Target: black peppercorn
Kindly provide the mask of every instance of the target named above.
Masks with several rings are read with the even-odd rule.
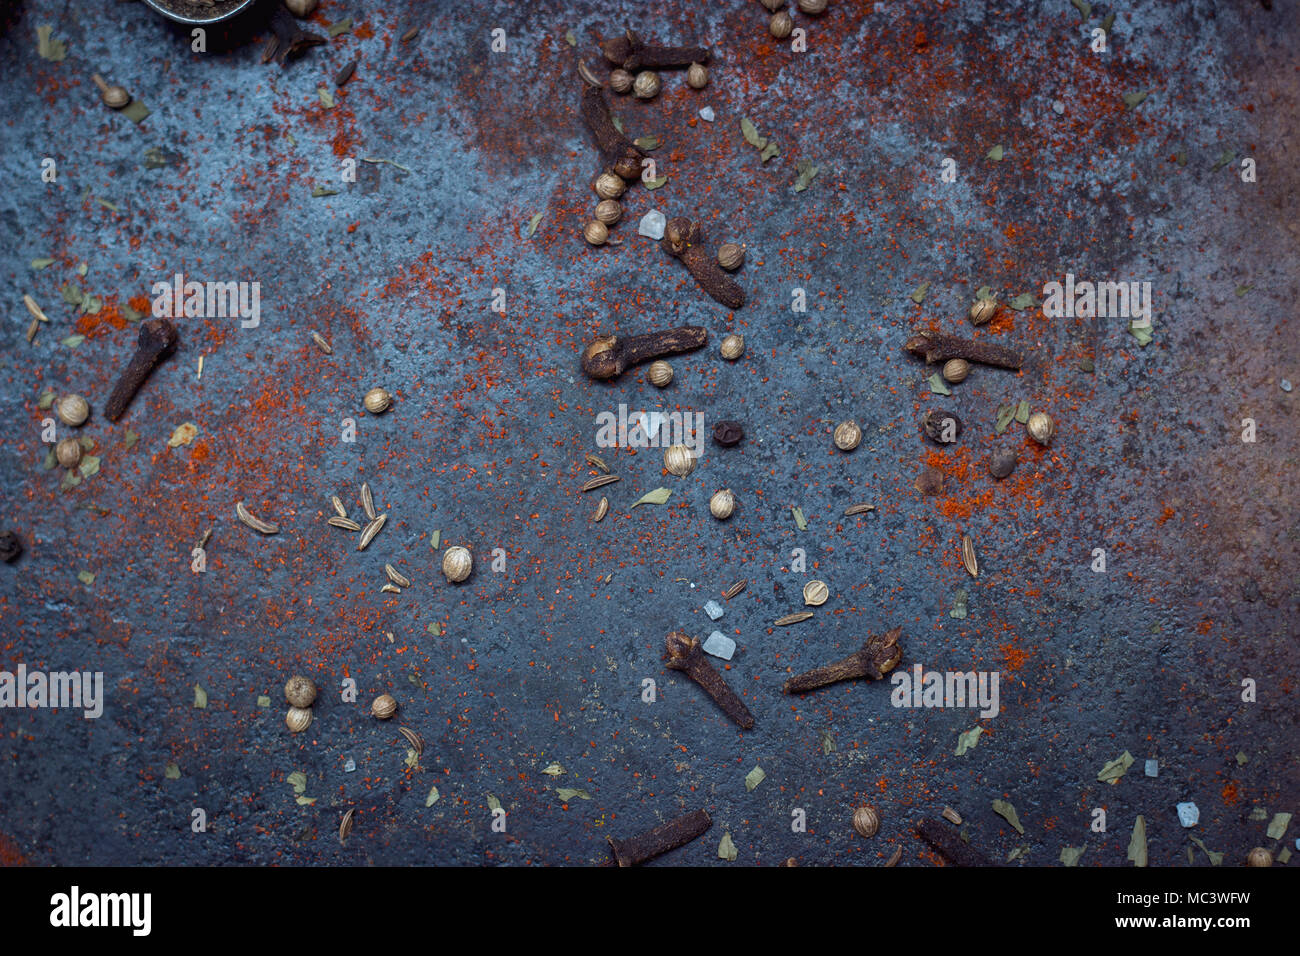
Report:
[[[988,467],[991,475],[998,479],[1003,479],[1009,476],[1017,463],[1017,457],[1014,451],[1010,449],[998,449],[991,456]]]
[[[731,420],[724,420],[716,423],[713,430],[713,440],[718,444],[724,447],[730,447],[739,443],[744,437],[743,428],[739,422]]]
[[[0,535],[0,560],[10,563],[16,561],[23,551],[23,544],[18,535],[11,531],[2,531]]]
[[[925,434],[932,440],[941,444],[954,443],[963,428],[959,418],[955,414],[939,409],[930,409],[923,416],[921,422]]]

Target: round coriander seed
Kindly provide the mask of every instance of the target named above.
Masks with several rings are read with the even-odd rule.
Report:
[[[56,407],[56,412],[60,420],[66,425],[73,427],[77,427],[83,424],[89,418],[90,408],[88,402],[80,395],[70,394],[59,400]]]
[[[78,439],[69,437],[58,442],[55,448],[55,455],[58,462],[62,467],[70,469],[75,468],[81,461],[83,450]]]
[[[679,477],[683,477],[691,473],[696,465],[696,459],[687,446],[682,444],[673,444],[666,449],[664,455],[664,467],[669,473]]]
[[[775,12],[785,4],[786,0],[761,0],[762,5],[770,12]]]
[[[870,838],[879,831],[880,817],[878,812],[875,808],[868,806],[856,808],[853,815],[853,828],[861,837]]]
[[[603,199],[598,204],[595,211],[596,220],[608,226],[618,222],[622,214],[622,207],[617,199]]]
[[[365,409],[373,414],[380,414],[387,410],[392,404],[392,396],[387,390],[381,387],[369,390],[364,397],[363,402]]]
[[[1251,850],[1247,856],[1246,865],[1250,867],[1271,867],[1273,861],[1273,857],[1271,853],[1267,848],[1257,847]]]
[[[294,16],[301,19],[309,16],[316,8],[318,4],[318,0],[284,0],[285,5]]]
[[[287,711],[285,721],[287,726],[291,733],[298,733],[306,730],[310,725],[312,721],[312,711],[308,709],[291,706]]]
[[[735,507],[735,498],[730,489],[723,489],[714,493],[709,502],[710,513],[717,519],[724,520],[728,518],[733,514]]]
[[[396,713],[398,706],[396,700],[390,695],[384,694],[377,697],[372,704],[371,715],[377,719],[386,720],[392,717]]]
[[[293,675],[286,684],[284,690],[287,701],[293,708],[310,708],[317,695],[317,687],[311,679],[301,675]]]
[[[584,228],[583,233],[585,239],[590,245],[597,246],[601,246],[607,242],[609,235],[609,230],[605,223],[598,220],[593,220],[588,222]]]
[[[793,20],[790,14],[783,10],[774,15],[771,19],[769,25],[769,31],[772,36],[777,39],[784,39],[790,36],[793,29]]]
[[[444,555],[442,563],[442,571],[449,582],[456,583],[463,582],[469,577],[472,570],[472,556],[468,549],[460,546],[454,546],[447,549]]]
[[[702,89],[708,84],[708,69],[701,64],[697,63],[692,63],[689,68],[687,74],[687,82],[690,87],[696,89]]]
[[[833,436],[833,441],[837,448],[843,451],[851,451],[859,446],[862,436],[862,431],[855,421],[845,421],[836,426]]]
[[[655,72],[647,70],[641,72],[636,75],[633,86],[633,93],[638,98],[648,100],[654,98],[661,91],[661,80]]]
[[[807,15],[818,15],[825,11],[828,5],[828,0],[798,0],[798,7],[801,12]]]
[[[614,172],[606,171],[597,176],[593,184],[594,191],[602,199],[618,199],[626,189],[626,181]]]
[[[942,368],[942,375],[945,380],[955,384],[964,381],[970,370],[970,363],[966,360],[958,358],[954,358],[947,361]]]
[[[1054,423],[1051,417],[1043,412],[1035,412],[1029,416],[1026,426],[1027,432],[1034,441],[1043,446],[1049,445],[1054,435]]]
[[[611,71],[609,79],[611,88],[616,92],[621,94],[625,94],[631,90],[634,84],[634,76],[629,72],[620,68]]]
[[[997,309],[997,301],[990,298],[988,299],[980,299],[973,303],[970,312],[970,319],[972,323],[977,326],[987,323],[994,315]]]
[[[669,362],[662,360],[656,360],[649,366],[647,376],[650,382],[656,387],[663,388],[670,384],[673,378],[674,372]]]
[[[734,361],[743,355],[745,348],[745,344],[743,336],[733,333],[724,337],[720,345],[720,353],[725,360]]]
[[[717,257],[720,266],[729,271],[734,271],[743,263],[745,254],[745,246],[734,243],[728,242],[719,246]]]

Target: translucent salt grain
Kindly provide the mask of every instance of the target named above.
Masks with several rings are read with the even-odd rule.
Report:
[[[719,631],[713,631],[702,645],[703,651],[713,656],[726,660],[730,660],[735,652],[736,642]]]
[[[663,213],[652,209],[641,218],[638,229],[638,234],[657,240],[662,239],[666,225],[666,218]]]

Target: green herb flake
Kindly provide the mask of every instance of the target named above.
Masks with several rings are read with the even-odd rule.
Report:
[[[83,479],[89,479],[98,473],[100,469],[101,458],[93,455],[84,455],[78,466],[78,469]]]
[[[1030,406],[1029,402],[1025,400],[1021,400],[1017,406],[1015,414],[1015,420],[1021,424],[1027,424],[1030,416]]]
[[[1292,818],[1293,814],[1279,812],[1274,815],[1266,831],[1266,836],[1271,839],[1280,840],[1286,832]]]
[[[559,788],[555,791],[562,801],[566,802],[570,802],[575,799],[589,800],[593,799],[587,791],[581,789]]]
[[[1116,14],[1112,11],[1101,21],[1101,29],[1108,34],[1110,33],[1116,18]]]
[[[138,442],[140,436],[129,427],[128,427],[125,435],[124,442],[125,448],[129,450]]]
[[[1186,167],[1188,160],[1188,153],[1184,148],[1175,152],[1174,160],[1177,165],[1181,167]]]
[[[1002,144],[997,144],[986,154],[986,158],[993,161],[1000,161],[1004,158],[1005,152]]]
[[[47,60],[56,62],[64,60],[67,54],[67,49],[63,41],[52,36],[53,27],[49,25],[42,25],[37,27],[38,48],[38,55]]]
[[[795,521],[798,530],[803,531],[807,529],[808,524],[800,507],[794,505],[791,509],[792,515]]]
[[[718,857],[729,862],[734,862],[738,857],[738,851],[732,839],[730,832],[725,831],[718,848]]]
[[[1021,845],[1016,847],[1010,851],[1005,862],[1010,863],[1021,858],[1027,857],[1030,850],[1029,846],[1025,845]],[[969,843],[969,837],[966,830],[961,830],[961,837],[965,843]]]
[[[552,776],[558,776],[562,775],[566,772],[561,764],[557,762],[553,762],[541,771],[544,774]]]
[[[151,147],[145,150],[144,157],[144,169],[154,169],[166,167],[168,162],[165,156],[159,148],[155,147]]]
[[[1189,839],[1205,853],[1213,866],[1217,866],[1221,865],[1224,858],[1224,853],[1209,850],[1203,841],[1197,837],[1189,834]],[[1193,858],[1189,848],[1189,863],[1192,862]]]
[[[135,123],[139,124],[150,115],[150,111],[144,103],[137,99],[132,99],[132,101],[124,108],[119,111],[125,117]]]
[[[765,779],[766,775],[761,766],[755,766],[755,768],[748,773],[744,779],[744,781],[747,792],[751,792],[759,786]]]
[[[796,165],[797,173],[797,177],[793,188],[795,192],[801,192],[809,188],[819,171],[819,167],[812,164],[810,160],[804,159],[800,159]]]
[[[944,395],[951,395],[951,391],[942,377],[941,373],[934,373],[927,380],[931,392],[935,394]]]
[[[78,572],[77,576],[80,582],[88,586],[92,585],[96,577],[96,574],[88,571],[83,570]]]
[[[46,391],[41,394],[38,403],[38,407],[42,410],[48,410],[51,406],[55,396],[53,392],[47,389]]]
[[[1239,297],[1246,295],[1253,287],[1253,285],[1238,285],[1235,290],[1235,294]]]
[[[1148,98],[1151,91],[1136,91],[1123,94],[1122,99],[1128,109],[1133,110]]]
[[[76,268],[77,275],[84,277],[88,274],[89,268],[88,264],[82,261]]]
[[[65,283],[60,289],[60,295],[67,304],[75,306],[80,306],[84,298],[84,292],[80,289],[73,286],[69,283]]]
[[[652,151],[660,145],[660,141],[657,136],[650,135],[637,138],[633,141],[634,145],[644,150]]]
[[[335,38],[344,33],[350,32],[354,23],[351,18],[347,18],[327,27],[326,32],[331,39]]]
[[[1092,4],[1086,0],[1071,0],[1071,3],[1080,11],[1082,19],[1081,22],[1085,22],[1092,18]]]
[[[502,805],[496,796],[490,793],[487,796],[487,804],[490,810],[494,812],[501,809]]]
[[[83,435],[79,440],[80,445],[84,451],[90,451],[95,445],[94,439],[89,436]]]
[[[954,756],[963,756],[968,752],[976,747],[979,738],[984,728],[978,726],[959,734],[957,745]]]
[[[570,47],[576,47],[578,42],[577,37],[573,30],[570,29],[565,32],[565,40]]]
[[[646,189],[651,190],[657,189],[666,184],[668,180],[668,176],[666,175],[650,180],[643,180],[643,183]]]
[[[441,636],[441,628],[439,623],[434,622],[427,625],[427,632],[431,635],[435,637]]]
[[[440,794],[436,785],[430,788],[430,791],[426,797],[425,804],[426,808],[434,805],[440,798]]]
[[[1222,152],[1211,168],[1216,171],[1226,166],[1234,161],[1236,157],[1235,150],[1228,149]]]
[[[1086,850],[1086,845],[1075,848],[1073,847],[1063,847],[1060,853],[1059,859],[1062,864],[1067,867],[1076,867],[1080,858]]]
[[[819,741],[824,755],[828,755],[836,751],[836,745],[834,736],[828,731],[823,730],[819,732]]]
[[[620,115],[611,113],[611,123],[620,134],[624,133],[624,127]]]
[[[752,122],[747,117],[742,117],[740,121],[740,127],[745,140],[749,145],[762,150],[767,144],[767,139],[761,136]]]
[[[272,701],[271,697],[266,695],[259,695],[256,700],[256,707],[264,709],[270,708]]]
[[[82,483],[82,478],[74,471],[68,471],[64,476],[60,484],[60,490],[66,492]]]
[[[993,299],[995,298],[989,286],[981,286],[976,293],[976,300],[982,300]]]
[[[319,87],[317,90],[319,102],[324,109],[332,109],[335,105],[335,100],[333,95],[326,87]]]
[[[98,296],[88,295],[82,299],[81,308],[83,314],[96,314],[102,309],[102,301]]]
[[[441,534],[440,529],[436,529],[431,533],[430,540],[430,546],[432,550],[437,550],[440,545],[440,538]]]
[[[630,507],[634,508],[643,504],[658,505],[665,504],[669,499],[672,493],[671,489],[661,487],[649,492],[637,501]]]
[[[1133,756],[1126,749],[1121,756],[1105,764],[1097,776],[1097,781],[1114,783],[1121,779],[1134,762]]]
[[[370,164],[377,164],[388,165],[408,173],[412,171],[409,167],[390,159],[381,157],[363,157],[361,161]]]
[[[52,258],[44,257],[31,260],[30,266],[32,270],[39,271],[53,264],[56,260]]]
[[[330,189],[324,186],[318,186],[313,189],[311,196],[313,198],[319,198],[338,194],[337,190]]]
[[[301,794],[305,792],[308,781],[305,773],[299,771],[295,771],[286,776],[286,782],[292,786],[296,794]]]
[[[1236,755],[1236,761],[1239,766],[1245,766],[1249,761],[1249,756],[1244,752],[1239,751]]]
[[[968,614],[968,592],[964,589],[958,589],[955,593],[953,600],[953,607],[949,614],[950,618],[961,620],[966,618]]]
[[[1095,365],[1093,359],[1085,356],[1078,363],[1078,368],[1082,371],[1090,374],[1095,372]]]
[[[168,762],[165,766],[164,772],[166,779],[175,780],[180,779],[181,773],[179,766],[173,762]]]
[[[778,146],[775,141],[769,140],[766,145],[762,150],[760,154],[760,160],[764,163],[775,157],[780,155]]]
[[[1136,819],[1127,852],[1127,859],[1133,862],[1136,867],[1146,867],[1148,862],[1148,853],[1145,821],[1143,816],[1139,815]]]
[[[206,709],[208,704],[208,695],[202,686],[196,683],[194,686],[194,707],[198,709]]]
[[[55,467],[57,463],[57,457],[53,446],[49,446],[47,453],[42,465],[43,470],[48,471]]]
[[[1148,325],[1139,326],[1135,324],[1137,320],[1131,320],[1128,327],[1128,332],[1133,335],[1140,347],[1146,347],[1153,339],[1153,335],[1152,326]]]
[[[539,211],[529,219],[524,231],[524,238],[531,238],[534,234],[538,225],[542,219],[544,214]]]
[[[1014,405],[1003,405],[998,407],[995,423],[995,431],[998,435],[1004,433],[1015,416],[1018,407]]]
[[[1262,807],[1256,807],[1250,812],[1249,819],[1254,822],[1260,822],[1268,818],[1268,812]]]
[[[129,305],[124,305],[120,308],[121,314],[130,322],[138,322],[143,319],[145,314],[134,309]]]
[[[1035,297],[1032,293],[1023,293],[1013,298],[1007,303],[1010,308],[1018,311],[1022,311],[1038,303]]]
[[[931,283],[927,281],[923,283],[909,295],[910,299],[917,304],[921,304],[929,290]]]
[[[1019,833],[1023,835],[1025,831],[1023,826],[1019,820],[1016,810],[1012,804],[1003,800],[999,799],[992,802],[992,809],[999,815],[1006,819]]]
[[[303,806],[310,806],[317,802],[317,798],[300,795],[295,798],[298,805]]]

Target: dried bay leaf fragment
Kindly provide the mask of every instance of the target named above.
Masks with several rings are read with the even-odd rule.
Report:
[[[1014,807],[1010,802],[999,799],[992,801],[992,809],[998,814],[1008,821],[1019,833],[1023,835],[1025,831],[1023,826],[1019,820],[1018,815]]]
[[[1132,755],[1126,749],[1121,756],[1105,764],[1097,776],[1098,781],[1114,783],[1121,779],[1134,762]]]
[[[194,686],[194,707],[198,709],[206,709],[208,704],[208,694],[202,686],[196,683]]]
[[[580,789],[564,788],[560,788],[555,791],[562,801],[568,802],[575,799],[592,800],[591,796],[587,791]]]
[[[984,729],[978,726],[959,734],[955,756],[962,756],[976,747],[979,738]]]
[[[1062,864],[1067,867],[1075,867],[1086,849],[1086,845],[1078,847],[1063,847],[1060,853],[1059,859]]]
[[[1139,815],[1136,819],[1127,852],[1127,858],[1138,867],[1146,867],[1148,862],[1148,852],[1145,821],[1143,816]]]
[[[738,857],[738,851],[732,839],[730,832],[728,831],[724,833],[719,845],[718,852],[719,858],[733,863]]]
[[[751,792],[761,784],[766,777],[765,771],[759,766],[755,766],[746,776],[744,780],[747,791]]]
[[[672,493],[671,489],[661,487],[653,490],[642,497],[631,506],[633,508],[644,504],[659,505],[665,504],[670,498]]]

